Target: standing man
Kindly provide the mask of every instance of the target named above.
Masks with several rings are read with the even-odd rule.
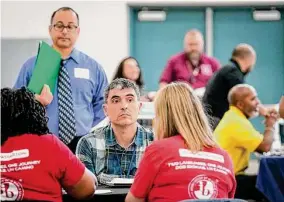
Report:
[[[45,85],[40,95],[35,96],[43,105],[46,105],[47,114],[49,119],[48,126],[51,132],[56,135],[75,153],[77,143],[81,136],[85,135],[98,123],[105,118],[102,106],[103,102],[103,92],[108,83],[104,70],[95,60],[73,47],[80,33],[79,20],[79,16],[72,8],[66,7],[62,7],[53,12],[50,23],[49,31],[50,36],[53,42],[52,47],[60,53],[62,57],[62,66],[60,70],[57,83],[57,87],[54,92],[53,99],[48,86]],[[35,66],[36,57],[32,57],[25,62],[21,69],[15,85],[16,89],[22,86],[27,86],[32,76],[32,73]]]
[[[232,56],[229,63],[219,70],[210,80],[207,85],[203,98],[203,102],[205,107],[208,114],[213,120],[213,129],[215,128],[220,120],[223,116],[226,111],[228,111],[229,107],[228,99],[227,98],[229,90],[235,85],[244,83],[245,76],[252,70],[256,62],[256,54],[254,49],[250,45],[246,44],[238,44],[232,52]]]
[[[190,84],[192,88],[196,89],[205,87],[208,81],[211,77],[215,71],[217,71],[220,67],[219,62],[214,58],[207,56],[203,53],[204,46],[204,42],[202,34],[200,31],[194,29],[187,32],[184,39],[184,52],[178,54],[171,57],[166,66],[161,76],[160,81],[160,88],[164,86],[169,83],[176,81],[184,81]]]

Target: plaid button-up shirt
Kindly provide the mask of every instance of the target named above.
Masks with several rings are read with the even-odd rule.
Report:
[[[136,135],[133,141],[127,149],[120,146],[117,142],[110,124],[104,127],[99,128],[95,130],[89,134],[81,138],[77,145],[76,154],[79,159],[84,163],[87,168],[97,176],[100,182],[108,181],[115,177],[130,178],[134,176],[137,169],[142,156],[146,148],[153,140],[153,134],[151,130],[143,127],[137,123],[137,130]]]

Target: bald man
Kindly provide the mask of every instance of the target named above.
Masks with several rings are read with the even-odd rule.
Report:
[[[169,83],[176,81],[184,81],[191,85],[193,89],[201,88],[205,87],[208,81],[211,77],[215,71],[217,71],[220,67],[219,62],[215,59],[211,57],[207,56],[203,53],[204,46],[204,42],[202,33],[195,29],[187,32],[184,38],[184,51],[173,56],[169,60],[160,78],[160,88],[164,86]]]
[[[220,120],[223,116],[225,112],[229,109],[229,104],[227,98],[229,90],[237,84],[241,84],[245,82],[245,77],[253,68],[256,62],[256,54],[254,49],[250,45],[246,44],[238,44],[234,49],[229,63],[222,68],[218,71],[214,75],[207,84],[205,92],[203,98],[203,102],[208,115],[215,121],[211,124],[214,130]]]
[[[262,135],[255,129],[248,119],[255,116],[258,112],[260,104],[257,94],[254,88],[247,84],[238,84],[231,89],[228,95],[228,99],[230,104],[230,108],[224,115],[214,132],[214,135],[220,147],[227,151],[232,159],[237,182],[237,188],[235,196],[236,198],[247,199],[253,199],[260,202],[263,196],[255,187],[256,183],[256,176],[248,176],[243,173],[248,167],[249,160],[251,152],[269,152],[273,142],[274,126],[277,120],[278,115],[276,110],[270,109],[265,117],[265,129]]]

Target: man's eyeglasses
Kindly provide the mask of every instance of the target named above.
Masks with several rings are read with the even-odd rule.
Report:
[[[73,32],[79,27],[75,25],[68,25],[66,26],[62,24],[54,24],[53,26],[56,31],[62,32],[64,29],[65,28],[66,28],[68,32]]]

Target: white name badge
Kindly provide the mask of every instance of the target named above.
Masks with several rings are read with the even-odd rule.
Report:
[[[187,149],[179,149],[179,154],[181,157],[185,157],[196,158],[215,161],[222,163],[224,163],[224,157],[222,155],[209,152],[204,152],[204,151],[193,153]]]
[[[89,79],[90,77],[89,73],[89,69],[81,68],[74,68],[74,77],[76,78]]]
[[[212,68],[210,64],[203,64],[200,66],[202,74],[206,75],[207,76],[211,76],[213,73]]]

